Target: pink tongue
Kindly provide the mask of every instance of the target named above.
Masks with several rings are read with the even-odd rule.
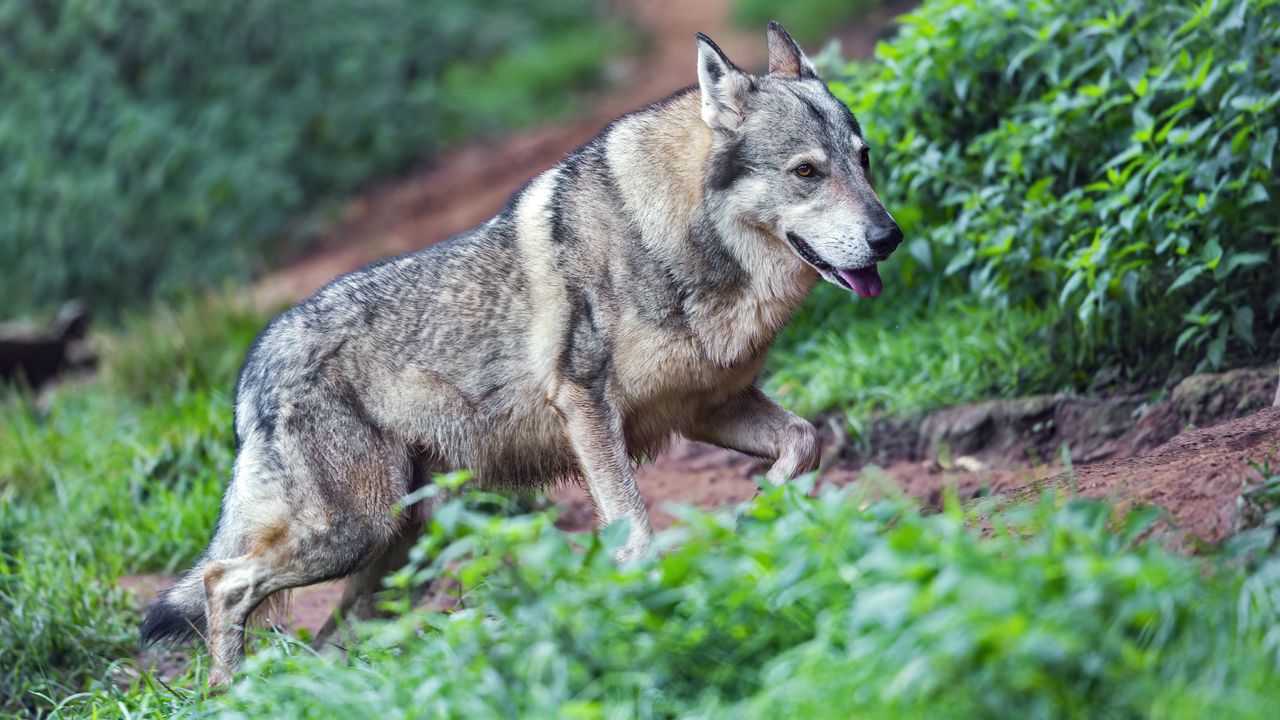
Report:
[[[859,296],[865,298],[878,296],[883,291],[883,283],[876,266],[872,265],[866,268],[849,270],[844,269],[838,270],[839,274],[854,290]]]

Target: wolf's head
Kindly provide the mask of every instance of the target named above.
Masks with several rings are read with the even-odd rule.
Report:
[[[827,90],[808,58],[783,27],[775,22],[768,25],[769,73],[763,77],[741,72],[707,36],[697,35],[699,81],[702,119],[714,131],[705,185],[708,200],[735,219],[762,229],[776,241],[787,244],[795,254],[828,281],[868,298],[879,294],[883,286],[875,264],[887,258],[902,240],[902,233],[877,196],[871,181],[870,149],[853,114]]]

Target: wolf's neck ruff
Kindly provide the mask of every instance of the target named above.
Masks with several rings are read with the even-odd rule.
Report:
[[[713,152],[713,133],[700,118],[698,89],[690,88],[616,122],[597,140],[603,152],[581,154],[600,160],[602,177],[636,231],[614,235],[612,241],[634,245],[621,251],[660,266],[672,282],[654,284],[644,289],[648,294],[669,294],[665,301],[679,305],[679,313],[715,363],[727,367],[766,349],[818,278],[784,248],[771,241],[729,197],[711,194],[708,186],[715,184],[721,158]]]

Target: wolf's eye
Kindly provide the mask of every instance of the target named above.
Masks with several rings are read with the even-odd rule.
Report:
[[[860,152],[860,163],[865,172],[870,173],[870,159],[869,148],[863,147]]]
[[[810,177],[815,173],[813,166],[807,163],[803,163],[796,167],[793,171],[796,175],[806,178]]]

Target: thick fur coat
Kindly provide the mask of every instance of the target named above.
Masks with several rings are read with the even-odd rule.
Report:
[[[355,573],[342,606],[347,610],[402,558],[416,536],[422,513],[393,516],[392,506],[439,471],[468,468],[482,486],[525,489],[574,478],[588,488],[602,523],[630,522],[620,561],[645,553],[652,533],[633,467],[678,434],[774,460],[769,477],[777,483],[816,468],[820,451],[814,426],[769,400],[755,385],[771,343],[820,278],[869,297],[882,289],[875,267],[902,239],[870,183],[869,151],[854,116],[830,94],[792,38],[775,23],[769,27],[770,74],[754,77],[736,68],[708,38],[697,37],[699,84],[617,121],[517,193],[499,215],[473,230],[422,251],[384,261],[343,276],[270,323],[250,350],[238,381],[235,426],[239,450],[214,539],[202,560],[163,598],[144,623],[145,639],[206,632],[216,662],[213,683],[226,682],[243,655],[243,626],[251,612],[277,591]]]

